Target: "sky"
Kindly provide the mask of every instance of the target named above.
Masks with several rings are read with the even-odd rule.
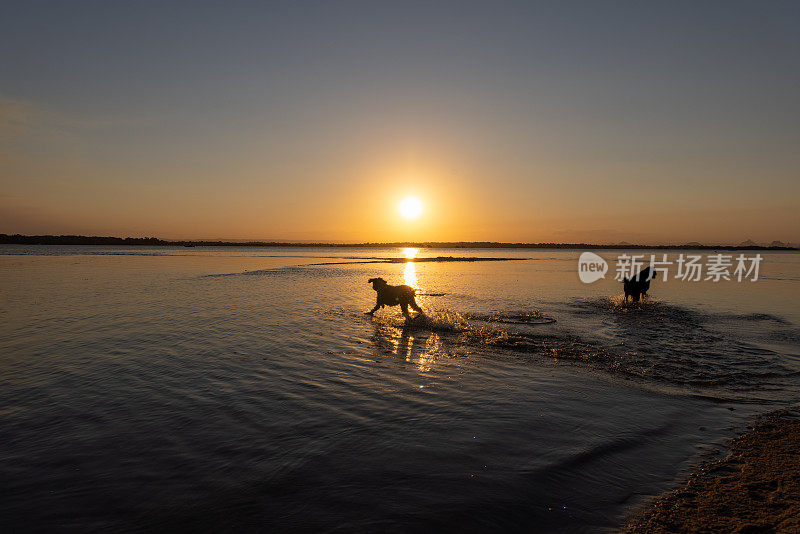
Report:
[[[468,241],[638,243],[737,243],[744,240],[800,242],[800,2],[738,1],[368,2],[328,1],[244,2],[44,2],[4,2],[0,11],[0,233],[153,236],[172,239],[273,239],[352,242],[403,241]],[[417,220],[401,218],[397,206],[407,196],[419,197],[425,209]]]

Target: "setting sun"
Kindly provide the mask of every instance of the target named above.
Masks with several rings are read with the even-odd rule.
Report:
[[[402,216],[408,219],[416,219],[423,213],[423,204],[417,197],[407,197],[401,201],[398,208]]]

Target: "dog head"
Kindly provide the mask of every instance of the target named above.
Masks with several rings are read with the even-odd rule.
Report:
[[[383,278],[377,277],[375,278],[370,278],[367,283],[371,283],[373,285],[373,289],[377,291],[388,284]]]
[[[657,272],[651,266],[646,267],[635,276],[631,279],[637,282],[648,282],[656,277]]]
[[[643,280],[648,281],[655,279],[658,273],[657,271],[650,266],[648,266],[643,273]]]
[[[651,280],[656,278],[657,274],[658,274],[656,270],[649,266],[630,278],[623,278],[623,282],[626,287],[634,287],[635,284],[638,284],[651,281]]]

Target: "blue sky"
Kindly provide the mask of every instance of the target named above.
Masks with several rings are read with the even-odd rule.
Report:
[[[800,191],[800,3],[789,2],[30,2],[4,3],[0,29],[0,232],[345,240],[688,241],[800,240],[796,200]],[[416,222],[398,221],[395,205],[404,195],[418,196],[426,205],[425,216]]]

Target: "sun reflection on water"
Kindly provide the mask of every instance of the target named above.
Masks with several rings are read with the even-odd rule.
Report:
[[[430,372],[437,363],[439,356],[444,353],[444,344],[439,334],[416,329],[407,325],[399,325],[393,322],[388,322],[380,325],[376,324],[375,338],[379,345],[384,347],[386,352],[395,356],[414,366],[420,372]]]
[[[425,373],[430,372],[435,365],[440,355],[445,352],[442,338],[423,323],[414,323],[398,317],[375,321],[375,339],[378,345],[383,348],[385,352],[393,355],[413,365],[419,371]],[[411,247],[399,249],[406,261],[403,270],[403,283],[416,289],[420,290],[416,269],[416,261],[421,249]],[[424,298],[418,294],[417,301],[425,309]]]
[[[416,288],[417,286],[417,282],[416,271],[414,262],[407,262],[404,271],[404,284]]]
[[[403,252],[407,260],[404,270],[404,284],[416,288],[418,287],[418,283],[416,275],[416,268],[414,260],[419,252],[419,248],[404,248]]]
[[[419,249],[417,248],[404,248],[403,251],[404,254],[407,259],[412,259],[416,258],[417,254],[419,253]]]

